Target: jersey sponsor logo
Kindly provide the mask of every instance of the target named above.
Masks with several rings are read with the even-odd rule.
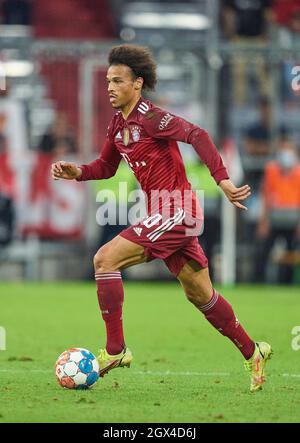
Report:
[[[133,229],[138,236],[142,236],[141,235],[143,228],[136,227],[134,228]]]
[[[122,139],[122,136],[120,131],[119,131],[116,136],[115,139]]]
[[[131,128],[132,137],[134,141],[134,142],[138,142],[140,138],[140,127],[136,126],[135,126]]]
[[[149,109],[149,104],[148,106],[145,102],[141,102],[140,105],[139,105],[137,110],[141,113],[144,114],[146,114],[147,110],[148,112],[150,108]]]
[[[146,162],[144,161],[131,161],[129,155],[125,153],[120,153],[122,156],[124,160],[132,170],[133,166],[138,167],[142,166],[146,166]]]
[[[168,113],[161,119],[159,126],[159,130],[162,130],[166,128],[170,121],[175,117]]]

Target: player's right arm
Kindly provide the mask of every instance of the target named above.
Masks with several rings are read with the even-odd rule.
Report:
[[[111,135],[109,131],[99,158],[88,164],[78,166],[74,163],[59,161],[52,164],[51,169],[52,177],[55,179],[62,179],[82,181],[102,179],[106,179],[115,175],[121,160],[121,156],[114,143]]]
[[[62,161],[57,161],[51,165],[51,174],[53,179],[57,180],[62,179],[71,180],[76,179],[80,179],[80,178],[82,174],[82,170],[74,163]]]

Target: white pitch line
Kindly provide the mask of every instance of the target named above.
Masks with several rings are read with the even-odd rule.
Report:
[[[226,372],[202,372],[180,371],[130,371],[130,374],[134,375],[153,376],[194,376],[201,377],[199,376],[208,377],[227,377],[231,375],[237,375]],[[4,368],[0,369],[0,373],[53,373],[54,375],[54,370],[32,369],[27,368],[19,369],[12,369]],[[268,377],[275,377],[273,376],[283,377],[300,378],[300,373],[296,374],[286,373],[281,374],[269,374]]]
[[[180,372],[168,371],[129,371],[133,375],[140,375],[163,376],[218,376],[222,377],[225,376],[230,376],[230,373],[222,372],[194,372],[184,371]],[[54,370],[24,369],[0,369],[0,372],[7,373],[29,373],[27,372],[34,373],[54,373]]]
[[[25,368],[21,369],[0,369],[0,372],[7,373],[29,373],[27,372],[34,373],[54,373],[54,370],[50,370],[34,369],[30,369]]]
[[[280,375],[282,375],[282,377],[299,377],[300,379],[300,374],[291,374],[285,373]]]
[[[231,373],[223,372],[193,372],[185,371],[179,372],[167,371],[163,372],[155,371],[132,371],[132,373],[139,375],[143,375],[164,376],[196,376],[221,377],[225,377],[233,375],[236,375]],[[283,377],[289,377],[300,378],[300,374],[293,374],[285,373],[283,374],[269,374],[268,377],[276,376]]]
[[[221,377],[226,376],[230,376],[230,373],[224,372],[200,372],[180,371],[179,372],[173,371],[134,371],[132,372],[138,375],[144,375],[165,376],[219,376]]]

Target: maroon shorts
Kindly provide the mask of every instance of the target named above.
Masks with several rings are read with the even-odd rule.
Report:
[[[199,244],[197,236],[187,235],[187,226],[185,222],[185,214],[182,209],[178,209],[173,216],[168,219],[164,220],[159,213],[146,218],[124,230],[119,234],[124,238],[145,247],[144,253],[148,261],[158,258],[163,260],[172,274],[177,276],[185,264],[190,260],[195,260],[203,268],[208,267],[208,261],[203,250]]]

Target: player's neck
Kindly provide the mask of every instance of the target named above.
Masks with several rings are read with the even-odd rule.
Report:
[[[140,99],[141,97],[141,95],[137,96],[139,97],[136,97],[130,102],[121,109],[122,117],[123,115],[124,120],[126,120],[132,111],[133,110]]]

